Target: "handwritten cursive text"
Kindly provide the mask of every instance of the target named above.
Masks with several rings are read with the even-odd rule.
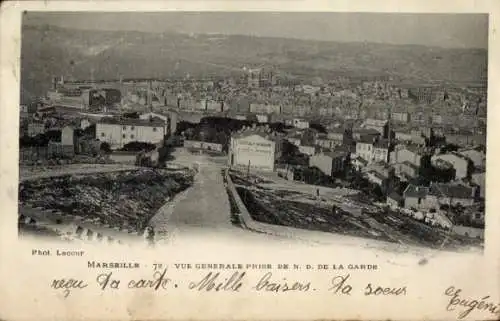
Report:
[[[195,290],[202,291],[202,290],[209,291],[231,291],[235,292],[239,291],[242,285],[242,281],[246,274],[246,272],[235,272],[231,275],[229,279],[225,278],[225,279],[221,281],[221,273],[219,272],[216,273],[210,272],[199,281],[197,282],[189,282],[189,290]]]
[[[254,289],[258,291],[277,292],[299,291],[306,292],[310,290],[311,286],[310,282],[302,282],[294,281],[289,283],[285,278],[281,282],[277,282],[272,279],[272,272],[267,272],[258,282]]]
[[[500,309],[499,304],[491,302],[490,296],[485,296],[480,299],[475,299],[465,298],[461,296],[462,289],[457,289],[452,286],[446,289],[445,294],[446,296],[451,297],[446,307],[447,311],[454,311],[458,307],[463,307],[464,309],[458,314],[458,318],[462,319],[469,315],[472,311],[476,310],[483,311],[487,311],[496,316],[500,316]]]

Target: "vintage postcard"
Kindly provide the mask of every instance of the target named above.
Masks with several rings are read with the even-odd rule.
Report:
[[[500,2],[491,1],[356,1],[236,1],[181,2],[103,1],[7,1],[1,4],[0,173],[2,212],[0,216],[0,317],[5,320],[496,320],[500,319],[500,215],[499,154],[496,128],[500,119],[498,25]]]

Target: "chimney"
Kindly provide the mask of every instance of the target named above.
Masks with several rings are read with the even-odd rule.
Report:
[[[147,95],[147,105],[150,109],[151,111],[152,109],[152,83],[153,82],[149,81]]]

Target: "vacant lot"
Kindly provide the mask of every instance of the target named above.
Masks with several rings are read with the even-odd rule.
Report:
[[[437,248],[457,249],[464,246],[481,244],[479,240],[453,235],[449,232],[436,227],[431,227],[420,221],[404,215],[358,201],[355,197],[345,197],[345,202],[364,210],[350,212],[340,208],[340,206],[334,206],[338,202],[330,202],[317,199],[309,194],[304,194],[277,189],[263,187],[234,172],[231,176],[237,185],[237,190],[248,209],[253,219],[264,223],[287,226],[296,228],[320,231],[374,239],[409,245],[423,246]]]
[[[146,223],[169,198],[189,187],[193,181],[193,173],[189,171],[173,172],[157,169],[140,169],[133,171],[64,176],[26,181],[20,184],[19,197],[21,204],[46,209],[56,210],[73,215],[91,219],[97,222],[114,226],[126,226],[140,231]]]

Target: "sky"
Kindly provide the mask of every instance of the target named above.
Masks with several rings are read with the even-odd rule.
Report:
[[[484,14],[433,14],[391,13],[309,13],[235,12],[177,12],[133,13],[123,12],[119,13],[77,12],[30,12],[24,16],[23,22],[27,25],[42,25],[46,24],[70,28],[98,30],[130,30],[150,32],[213,33],[224,34],[236,34],[260,36],[294,38],[327,41],[356,42],[372,42],[398,44],[410,44],[445,47],[472,48],[488,48],[488,16]]]

